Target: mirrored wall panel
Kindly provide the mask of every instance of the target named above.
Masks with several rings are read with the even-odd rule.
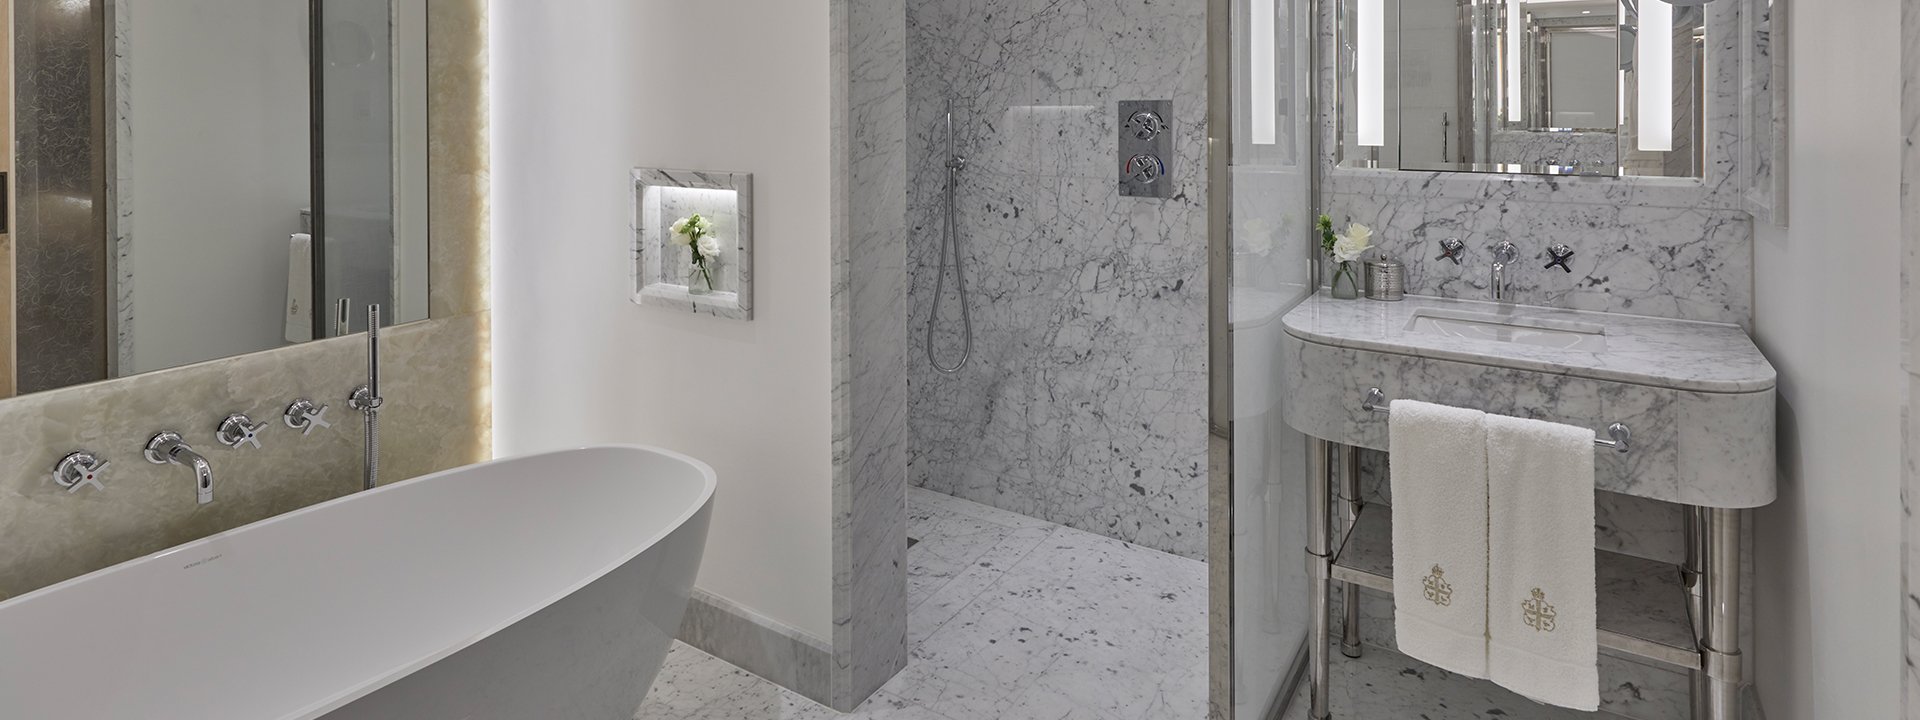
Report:
[[[1340,0],[1340,161],[1343,166],[1416,170],[1574,175],[1698,177],[1702,170],[1705,50],[1703,9],[1697,4],[1678,6],[1662,0]]]
[[[385,325],[427,318],[427,0],[11,0],[13,153],[4,167],[14,208],[0,267],[0,302],[14,305],[10,320],[0,313],[0,396],[51,389],[269,349],[366,329],[366,306],[380,304]]]

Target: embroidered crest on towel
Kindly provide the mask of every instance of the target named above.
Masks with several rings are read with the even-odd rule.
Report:
[[[1538,587],[1531,590],[1532,599],[1521,602],[1523,613],[1524,623],[1538,632],[1552,633],[1556,628],[1557,614],[1554,606],[1546,600],[1544,591]]]
[[[1451,604],[1453,593],[1452,587],[1444,578],[1444,570],[1437,564],[1432,567],[1431,573],[1423,579],[1424,598],[1435,605],[1444,607]]]

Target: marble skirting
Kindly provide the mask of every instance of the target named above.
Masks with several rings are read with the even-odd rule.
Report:
[[[679,639],[683,642],[821,704],[830,705],[833,698],[831,672],[834,656],[833,645],[716,595],[695,587],[681,626]]]

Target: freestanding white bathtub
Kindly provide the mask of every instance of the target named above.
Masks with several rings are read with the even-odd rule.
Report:
[[[502,720],[631,718],[657,672],[681,621],[704,546],[715,476],[708,465],[677,454],[638,446],[588,448],[503,460],[447,471],[325,503],[131,561],[0,603],[0,718],[11,720],[262,720],[327,717],[331,720]]]

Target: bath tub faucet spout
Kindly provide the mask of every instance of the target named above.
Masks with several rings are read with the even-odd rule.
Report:
[[[1509,241],[1503,241],[1494,248],[1495,261],[1492,266],[1492,275],[1490,283],[1492,291],[1493,300],[1497,302],[1512,302],[1513,289],[1509,273],[1512,265],[1518,258],[1517,248]]]
[[[213,476],[209,462],[185,443],[181,435],[170,430],[155,435],[146,446],[145,457],[149,462],[162,465],[172,464],[189,466],[194,474],[196,488],[197,504],[204,505],[213,501]]]

